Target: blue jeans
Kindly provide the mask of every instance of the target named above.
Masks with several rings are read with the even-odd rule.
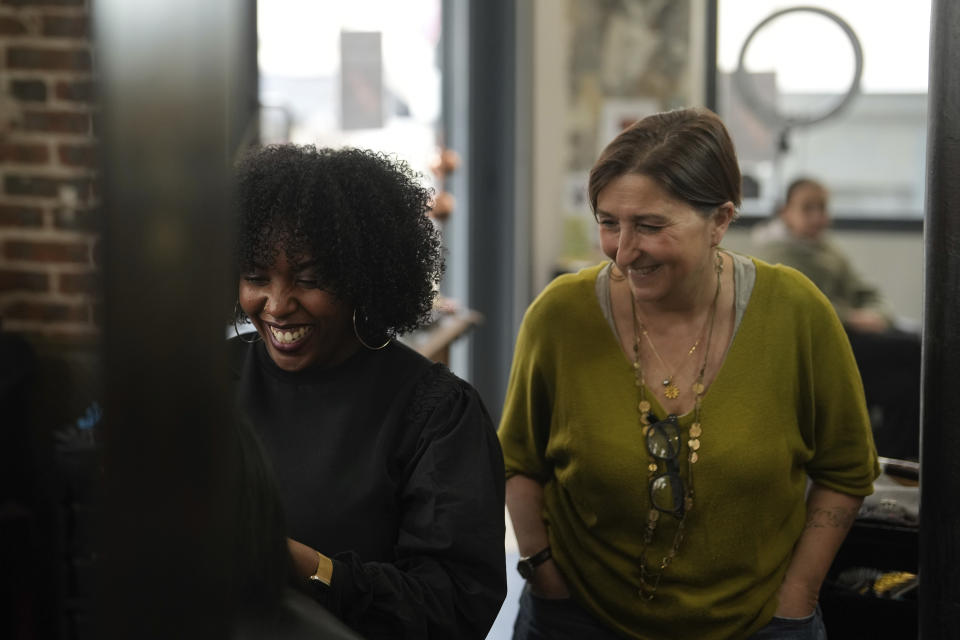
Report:
[[[748,640],[827,640],[827,634],[823,623],[822,614],[818,604],[815,611],[805,618],[791,619],[774,617],[767,625],[751,636]]]
[[[623,638],[605,626],[571,599],[546,599],[532,595],[529,584],[526,584],[521,594],[519,610],[514,627],[513,640],[620,640]]]
[[[513,640],[622,640],[621,636],[605,626],[571,599],[546,599],[532,595],[529,583],[522,591],[519,610],[514,627]],[[819,604],[812,615],[799,619],[773,618],[767,625],[751,636],[748,640],[828,640]]]

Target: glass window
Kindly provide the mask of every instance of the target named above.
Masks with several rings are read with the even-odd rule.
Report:
[[[272,0],[258,3],[258,55],[260,75],[261,135],[262,143],[292,142],[334,147],[351,146],[374,149],[399,156],[430,181],[430,165],[436,154],[440,112],[440,62],[438,51],[441,29],[441,0],[417,0],[403,3],[392,0]]]
[[[746,216],[769,216],[781,201],[786,185],[798,176],[814,177],[830,187],[832,212],[835,219],[882,220],[923,220],[930,0],[831,0],[822,3],[823,12],[789,10],[796,4],[777,0],[719,0],[717,15],[717,109],[731,130],[743,168],[745,197],[742,212]],[[858,59],[862,64],[858,91],[847,97],[857,75]],[[762,22],[780,10],[785,12],[758,27]]]

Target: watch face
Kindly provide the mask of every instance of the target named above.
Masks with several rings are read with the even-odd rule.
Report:
[[[527,559],[523,559],[518,562],[517,567],[518,572],[524,579],[529,580],[533,576],[535,567],[534,569],[533,565]]]

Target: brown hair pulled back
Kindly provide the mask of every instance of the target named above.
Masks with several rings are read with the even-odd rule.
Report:
[[[725,126],[717,115],[705,108],[685,108],[656,114],[643,118],[620,133],[603,151],[590,172],[588,190],[592,210],[596,217],[597,195],[613,180],[626,174],[640,174],[652,179],[673,196],[686,202],[706,216],[715,207],[731,201],[738,208],[741,201],[741,176],[733,143]]]

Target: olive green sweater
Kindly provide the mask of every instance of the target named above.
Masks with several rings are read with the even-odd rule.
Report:
[[[745,637],[768,622],[776,607],[776,593],[805,523],[805,491],[808,477],[828,487],[852,495],[868,495],[879,472],[859,375],[847,339],[830,303],[810,281],[793,269],[756,261],[756,281],[740,325],[720,371],[703,398],[700,458],[694,469],[696,498],[677,557],[665,572],[652,602],[639,598],[639,558],[649,505],[646,451],[640,434],[634,373],[601,310],[593,286],[603,264],[555,279],[528,308],[519,335],[499,434],[508,475],[523,474],[544,483],[544,513],[554,557],[565,576],[574,598],[606,624],[630,637],[647,639],[696,638],[703,640]],[[647,554],[647,565],[653,569],[672,544],[677,521],[664,515]],[[680,417],[684,444],[692,415]],[[656,415],[666,414],[650,392]],[[687,463],[685,448],[680,457],[684,477]]]

